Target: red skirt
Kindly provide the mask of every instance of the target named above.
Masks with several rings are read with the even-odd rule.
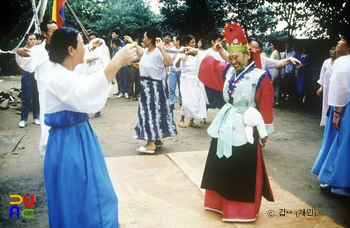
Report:
[[[228,170],[222,167],[218,169],[223,169],[229,173],[228,176],[232,176],[229,181],[215,175],[218,175],[217,170],[210,172],[215,166],[211,167],[210,163],[208,160],[216,157],[211,157],[208,154],[208,158],[201,187],[206,189],[204,205],[206,209],[222,213],[222,217],[223,221],[234,222],[250,222],[255,221],[261,205],[262,195],[269,201],[274,201],[268,178],[260,144],[258,142],[258,136],[255,139],[255,144],[246,145],[245,147],[233,147],[233,157],[238,148],[243,148],[243,153],[247,154],[247,148],[254,148],[254,152],[250,152],[257,156],[251,156],[247,155],[249,159],[254,159],[255,168],[249,168],[255,173],[251,174],[247,174],[247,178],[253,178],[253,180],[246,180],[241,177],[237,178],[235,174],[229,174],[232,172],[236,172],[241,173],[244,177],[247,172],[246,170],[240,170],[239,165],[232,164]],[[211,150],[216,147],[216,139],[213,139],[209,153],[215,153],[216,156],[216,151]],[[211,180],[216,180],[221,179],[220,182],[224,181],[227,183],[221,183],[223,186],[216,188],[221,185],[207,180],[209,176]],[[232,159],[236,160],[243,157],[241,153],[239,156]],[[217,160],[217,163],[224,161],[225,157]],[[226,190],[228,189],[222,190],[225,186],[233,189]],[[233,192],[232,196],[226,192]],[[248,168],[243,164],[244,169]],[[228,165],[224,162],[223,166]],[[233,184],[228,181],[234,182]],[[239,163],[241,161],[235,161]]]

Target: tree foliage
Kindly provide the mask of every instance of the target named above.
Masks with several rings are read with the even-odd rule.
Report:
[[[175,32],[181,34],[179,35],[191,34],[198,38],[201,37],[208,38],[211,33],[219,30],[224,27],[225,23],[224,19],[227,14],[228,10],[225,6],[226,0],[221,1],[215,0],[212,1],[208,0],[158,0],[161,4],[161,13],[165,19],[159,24],[163,29],[171,32]]]
[[[350,19],[350,15],[349,4],[347,0],[331,1],[333,0],[290,0],[286,1],[284,0],[267,0],[273,8],[275,8],[277,15],[283,21],[287,22],[287,26],[284,30],[285,34],[287,34],[289,39],[292,39],[298,29],[305,28],[302,31],[302,35],[315,39],[318,38],[324,38],[337,39],[340,28],[346,25],[349,25]]]
[[[248,30],[250,34],[261,35],[265,33],[270,27],[275,27],[278,22],[275,11],[263,6],[263,0],[215,0],[211,1],[207,0],[183,0],[179,1],[175,0],[159,0],[162,4],[161,12],[165,19],[161,23],[161,25],[164,29],[176,31],[183,35],[183,34],[190,33],[195,36],[203,37],[208,39],[212,32],[221,32],[227,22],[233,21],[242,23],[247,31]]]
[[[315,1],[307,1],[307,5],[313,13],[313,21],[315,25],[314,29],[306,33],[308,36],[320,38],[325,38],[329,37],[332,40],[336,40],[340,37],[338,35],[340,30],[345,26],[349,26],[350,22],[350,5],[349,1],[345,0],[333,1],[319,1],[313,0]]]
[[[93,30],[105,35],[109,35],[114,27],[119,27],[124,34],[135,31],[142,35],[146,26],[155,25],[159,19],[159,17],[149,10],[149,5],[142,0],[135,0],[131,1],[127,0],[83,0],[71,0],[70,3],[76,15],[87,30]],[[66,15],[66,26],[70,26],[79,28],[72,15],[68,12]]]
[[[255,36],[261,39],[263,39],[268,30],[275,28],[278,22],[278,19],[276,15],[276,11],[272,8],[265,6],[263,0],[246,0],[248,1],[240,0],[230,0],[229,3],[230,12],[226,20],[229,21],[233,21],[240,22],[246,30],[247,34],[251,36]]]
[[[1,1],[0,14],[0,37],[6,40],[16,38],[23,35],[26,30],[27,29],[32,17],[32,8],[31,1],[25,0],[27,1],[21,0],[16,0],[14,1]],[[3,49],[5,47],[0,47]]]

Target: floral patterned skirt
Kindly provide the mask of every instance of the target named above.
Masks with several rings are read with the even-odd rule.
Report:
[[[170,107],[170,104],[167,96],[165,82],[148,78],[141,77],[140,93],[140,97],[138,107],[138,115],[137,122],[135,128],[134,128],[136,132],[134,136],[135,139],[146,140],[160,140],[167,137],[171,137],[177,135],[176,125],[173,113]]]

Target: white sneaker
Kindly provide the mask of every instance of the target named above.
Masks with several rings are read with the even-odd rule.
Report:
[[[124,95],[127,100],[129,98],[128,93],[125,93]]]
[[[124,94],[121,93],[115,97],[120,98],[124,96]]]
[[[34,123],[37,125],[40,125],[41,123],[39,119],[34,119]]]
[[[19,126],[20,128],[24,128],[25,126],[25,120],[24,122],[23,120],[19,122]]]
[[[324,189],[325,188],[329,188],[330,186],[331,185],[321,183],[320,185],[321,186],[319,187]]]
[[[335,194],[345,196],[350,197],[350,193],[349,189],[345,188],[331,188],[331,192]]]

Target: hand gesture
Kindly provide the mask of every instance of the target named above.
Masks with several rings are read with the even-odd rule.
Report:
[[[118,51],[107,65],[104,70],[104,72],[109,83],[111,83],[116,74],[122,66],[134,61],[138,58],[136,47],[137,43],[135,42],[131,44],[128,44]]]
[[[218,51],[222,48],[222,44],[218,42],[214,44],[214,48],[217,52]]]
[[[160,49],[161,48],[163,47],[163,42],[161,38],[157,37],[156,40],[155,45],[156,43],[156,47]]]
[[[26,48],[18,48],[17,50],[17,54],[21,56],[22,57],[30,57],[30,49]]]
[[[118,51],[113,58],[112,61],[118,61],[123,65],[127,64],[134,61],[138,59],[138,55],[136,47],[137,43],[135,41],[134,43],[128,44]]]
[[[127,43],[133,43],[133,41],[131,37],[129,36],[124,36],[124,41]]]
[[[198,53],[198,49],[190,47],[187,47],[183,48],[184,53],[187,55],[197,55]]]
[[[302,64],[299,60],[293,57],[290,57],[290,61],[295,65],[298,64],[299,66],[299,68]]]
[[[99,38],[94,38],[96,39],[91,40],[91,43],[94,50],[95,48],[101,46],[103,44],[103,40]]]
[[[92,54],[94,55],[90,55],[85,58],[86,63],[89,63],[95,60],[101,59],[100,58],[100,57],[96,55]]]

